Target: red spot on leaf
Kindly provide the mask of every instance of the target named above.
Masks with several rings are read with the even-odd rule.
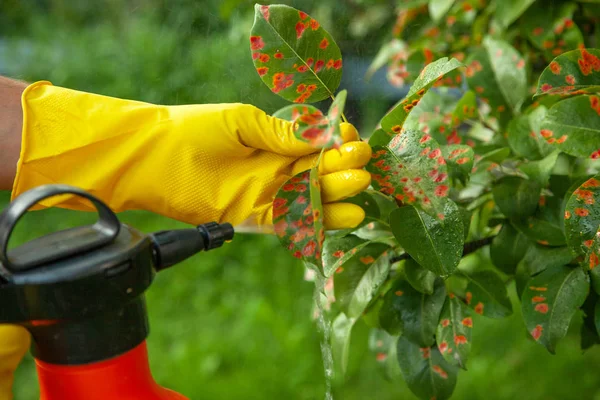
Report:
[[[283,53],[279,52],[276,52],[274,55],[275,58],[279,59],[283,59],[284,56]]]
[[[441,378],[446,379],[448,378],[448,376],[447,372],[442,369],[439,365],[433,365],[432,368],[434,372],[438,374]]]
[[[382,352],[378,353],[377,352],[376,359],[378,362],[382,362],[386,360],[387,359],[387,355],[384,353],[380,353]]]
[[[530,286],[529,289],[535,291],[539,291],[543,292],[548,290],[547,289],[546,287],[538,287]]]
[[[394,292],[396,296],[401,296],[403,295],[403,291],[399,290]]]
[[[422,354],[422,358],[425,359],[429,359],[430,355],[430,348],[420,348],[420,350]]]
[[[318,29],[319,28],[319,24],[317,20],[311,19],[310,24],[311,29],[314,31]]]
[[[543,327],[542,326],[538,324],[531,332],[532,337],[537,341],[541,336],[543,331]]]
[[[552,73],[556,74],[556,75],[560,74],[561,70],[561,67],[559,63],[555,61],[552,61],[549,66]]]
[[[306,28],[306,25],[302,22],[301,21],[297,23],[295,27],[297,39],[301,38],[301,37],[303,33]]]
[[[446,318],[441,321],[441,326],[444,327],[448,327],[450,323],[450,320]]]
[[[547,299],[543,296],[534,296],[532,299],[532,303],[541,303],[545,301]]]
[[[307,18],[308,18],[308,16],[305,12],[301,11],[299,11],[299,16],[301,20],[303,20]]]
[[[263,48],[264,47],[264,43],[262,37],[258,36],[252,36],[250,37],[251,49],[254,50],[259,50]]]
[[[455,345],[465,344],[468,342],[466,336],[462,335],[455,335],[454,338]]]
[[[308,70],[308,66],[304,64],[299,66],[298,65],[297,71],[301,73],[303,73],[307,71]]]
[[[599,259],[597,254],[594,252],[593,251],[590,255],[589,266],[590,270],[595,268],[599,263]]]
[[[577,215],[581,217],[584,217],[589,215],[589,210],[588,210],[584,208],[575,208],[575,210],[574,210]]]
[[[484,304],[481,302],[480,302],[475,306],[474,311],[478,314],[483,315],[484,308]]]
[[[532,32],[534,36],[538,36],[542,34],[544,31],[545,30],[541,27],[537,27],[535,28],[534,28]]]
[[[470,292],[466,292],[465,299],[467,305],[469,305],[472,299],[472,293]]]
[[[367,256],[363,257],[360,257],[360,261],[364,264],[370,264],[374,262],[376,260],[371,256]]]
[[[542,129],[540,132],[540,133],[544,138],[548,138],[553,136],[553,132],[550,130],[546,129]]]
[[[439,349],[442,354],[444,354],[446,353],[448,349],[448,345],[446,341],[442,341],[438,346]]]
[[[324,49],[326,49],[328,47],[329,43],[330,42],[326,39],[328,38],[323,38],[319,45],[319,48]]]
[[[342,68],[342,59],[339,59],[334,62],[333,67],[334,69],[338,69],[338,70]]]
[[[462,325],[466,326],[467,327],[472,328],[473,324],[472,319],[471,317],[467,317],[462,320]]]
[[[268,67],[258,67],[257,70],[257,74],[258,72],[259,76],[263,76],[268,73]]]
[[[325,64],[326,63],[322,60],[317,60],[316,64],[315,65],[315,72],[317,72],[321,71]]]
[[[267,5],[262,5],[260,8],[260,10],[264,18],[268,21],[269,19],[270,14],[269,10],[269,6]]]
[[[552,88],[551,84],[545,83],[541,86],[541,90],[544,92],[547,92],[551,90]]]
[[[447,194],[449,187],[445,185],[438,185],[435,189],[434,194],[438,197],[443,197],[447,196]]]
[[[540,313],[545,314],[547,313],[549,309],[548,304],[544,303],[540,303],[542,304],[537,304],[534,309],[535,309],[535,311]]]
[[[302,249],[302,254],[307,257],[312,256],[314,255],[316,247],[316,243],[314,240],[310,240],[305,246],[303,250]]]

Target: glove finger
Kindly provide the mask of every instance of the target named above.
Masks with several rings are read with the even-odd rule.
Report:
[[[307,143],[298,140],[294,135],[293,123],[288,121],[270,116],[258,108],[251,105],[243,104],[238,106],[234,121],[231,121],[230,126],[237,126],[237,134],[242,144],[248,147],[269,151],[278,154],[288,156],[302,156],[319,152],[320,150],[311,146]]]
[[[354,204],[346,203],[333,203],[323,205],[324,223],[326,230],[332,230],[353,228],[359,225],[365,219],[365,213],[362,208]]]
[[[361,139],[357,130],[352,124],[345,122],[344,122],[340,124],[340,129],[342,138],[344,143],[347,143],[356,141],[360,141]]]
[[[324,153],[319,166],[319,174],[324,175],[335,172],[351,169],[361,169],[367,164],[371,157],[372,152],[370,146],[365,142],[355,142],[344,143],[337,149],[333,149],[329,150]],[[294,175],[312,168],[318,159],[318,155],[304,156],[294,165],[293,172]]]
[[[321,198],[323,203],[332,203],[355,195],[368,188],[371,182],[371,176],[367,171],[358,169],[352,169],[348,170],[340,171],[325,175],[320,177],[321,189]]]

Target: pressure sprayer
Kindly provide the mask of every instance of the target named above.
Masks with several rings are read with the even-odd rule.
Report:
[[[224,242],[233,238],[234,232],[230,224],[209,223],[190,229],[163,231],[148,235],[119,222],[114,212],[101,201],[83,190],[65,185],[44,185],[24,193],[12,202],[0,215],[0,323],[22,324],[31,334],[33,341],[31,351],[35,358],[42,400],[184,400],[183,396],[160,386],[154,381],[149,367],[146,340],[149,329],[144,293],[153,281],[155,273],[176,264],[197,253],[220,247]],[[99,219],[94,225],[70,228],[35,239],[8,251],[9,239],[19,219],[34,205],[42,200],[57,195],[71,195],[89,200],[98,211]]]

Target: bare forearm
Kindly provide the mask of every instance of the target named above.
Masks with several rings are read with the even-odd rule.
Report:
[[[0,76],[0,190],[11,190],[15,176],[17,163],[19,158],[21,143],[22,122],[23,118],[20,99],[22,93],[28,84],[6,78]]]

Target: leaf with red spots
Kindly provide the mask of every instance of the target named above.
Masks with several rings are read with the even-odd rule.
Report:
[[[525,255],[528,248],[531,244],[525,235],[516,230],[510,223],[505,223],[500,232],[494,239],[490,247],[490,256],[493,263],[499,269],[508,274],[513,274],[517,266]]]
[[[598,241],[598,235],[600,224],[600,209],[597,204],[600,204],[600,174],[587,180],[572,193],[568,199],[565,207],[564,218],[565,228],[567,243],[573,252],[577,255],[587,257],[591,251],[590,246],[593,241]]]
[[[489,105],[491,115],[498,119],[501,127],[505,127],[511,119],[514,112],[518,112],[527,95],[527,85],[526,72],[522,55],[506,42],[486,37],[483,43],[483,47],[473,52],[466,62],[467,66],[466,76],[469,88],[477,93],[478,97]]]
[[[356,319],[347,317],[344,313],[340,313],[333,321],[331,327],[331,348],[335,371],[344,376],[347,368],[350,350],[351,332]]]
[[[463,139],[458,133],[457,129],[461,122],[453,115],[457,106],[456,95],[447,88],[440,88],[437,90],[431,90],[425,93],[417,106],[411,110],[402,127],[402,131],[413,130],[417,130],[432,137],[439,143],[451,143],[458,144]]]
[[[350,318],[356,318],[360,317],[379,289],[387,277],[390,269],[389,254],[390,246],[382,243],[371,243],[359,249],[349,257],[345,259],[341,266],[336,269],[334,275],[334,291],[336,302],[344,313]]]
[[[583,44],[583,37],[581,32],[577,26],[573,21],[573,16],[578,7],[575,3],[535,2],[533,6],[529,8],[521,20],[522,21],[521,28],[522,35],[528,38],[531,43],[538,49],[538,53],[543,54],[546,60],[551,60],[556,56],[567,51],[575,49]]]
[[[423,96],[438,80],[450,72],[455,70],[463,65],[457,60],[444,57],[426,66],[414,83],[405,98],[401,101],[390,111],[384,116],[381,122],[382,128],[386,131],[392,133],[399,133],[401,128],[409,113],[419,102]]]
[[[503,0],[498,3],[496,8],[495,17],[498,21],[500,25],[506,28],[520,17],[536,0]]]
[[[520,115],[511,120],[507,130],[508,139],[508,143],[513,152],[522,157],[532,160],[538,160],[550,154],[554,149],[540,133],[542,123],[546,115],[547,111],[546,107],[540,106],[528,114]]]
[[[470,309],[465,306],[463,302],[453,295],[450,295],[446,300],[441,314],[436,333],[436,341],[438,349],[446,361],[453,365],[457,365],[466,370],[466,364],[471,348],[471,343],[473,322]]]
[[[410,130],[395,136],[386,147],[373,147],[373,155],[366,167],[367,171],[371,173],[373,187],[381,192],[389,195],[406,204],[413,204],[431,215],[436,216],[444,213],[444,206],[449,190],[448,173],[446,163],[438,144],[434,139],[417,131]]]
[[[389,60],[396,56],[403,51],[406,51],[406,43],[398,39],[394,38],[382,46],[368,68],[365,74],[365,79],[368,80],[382,67],[387,64]]]
[[[390,335],[384,330],[380,329],[371,329],[369,336],[368,345],[372,356],[377,361],[377,365],[383,373],[386,379],[395,380],[393,379],[401,378],[401,373],[398,365],[397,356],[397,345],[398,337]]]
[[[376,146],[386,146],[391,140],[394,136],[394,134],[391,134],[386,132],[382,129],[377,129],[371,136],[368,141],[369,145],[373,148]]]
[[[279,190],[273,203],[273,224],[275,232],[283,246],[289,250],[294,256],[314,266],[322,273],[322,262],[321,258],[324,238],[323,215],[317,167],[310,170],[299,173],[284,183]]]
[[[549,352],[554,354],[557,342],[566,335],[571,319],[583,304],[589,292],[589,278],[581,267],[573,268],[562,266],[547,269],[529,280],[521,298],[522,312],[527,329],[535,340],[546,347]]]
[[[328,237],[323,246],[323,269],[325,277],[330,277],[347,261],[358,253],[364,247],[369,244],[369,241],[360,238],[354,235],[348,235],[343,237]]]
[[[553,105],[549,110],[543,122],[541,132],[542,137],[556,149],[574,156],[595,159],[600,158],[600,97],[595,95],[584,95],[568,98]]]
[[[255,17],[250,39],[252,52],[269,55],[268,61],[262,63],[260,55],[252,60],[257,68],[268,68],[259,72],[261,79],[273,92],[290,101],[302,103],[313,103],[333,96],[341,81],[342,69],[342,59],[340,50],[330,34],[321,27],[319,23],[306,14],[300,15],[299,11],[291,7],[283,5],[262,6],[257,4],[255,8]]]
[[[512,307],[505,284],[496,272],[488,269],[489,270],[479,270],[466,275],[468,282],[465,292],[465,301],[469,307],[473,309],[477,314],[492,318],[503,318],[512,314]]]
[[[461,259],[464,242],[464,226],[461,214],[456,204],[448,199],[444,210],[445,220],[436,219],[410,206],[401,207],[390,214],[390,224],[393,232],[398,242],[410,256],[422,266],[439,276],[446,277],[453,273]]]
[[[457,104],[456,103],[455,109],[452,115],[452,126],[457,127],[463,122],[469,120],[475,120],[479,119],[478,104],[477,106],[476,95],[473,91],[470,90],[465,92]]]
[[[404,273],[407,280],[415,290],[425,294],[432,294],[434,289],[434,284],[436,279],[436,275],[432,272],[426,269],[421,266],[411,258],[404,262]]]
[[[472,169],[474,161],[474,151],[469,145],[449,145],[447,146],[441,146],[442,153],[446,161],[449,175],[453,183],[454,182],[459,181],[466,185],[469,179]]]
[[[436,399],[437,400],[446,400],[450,398],[456,385],[458,372],[458,367],[448,363],[442,356],[436,346],[423,348],[413,343],[404,337],[400,337],[397,344],[397,353],[398,361],[403,377],[409,388],[419,399],[426,400]]]
[[[347,92],[344,90],[338,93],[330,107],[328,114],[324,115],[320,110],[313,106],[309,105],[289,105],[277,111],[273,116],[279,118],[295,122],[295,136],[300,140],[308,143],[315,148],[338,148],[343,142],[340,130],[340,120],[345,104]]]
[[[404,337],[422,347],[427,347],[433,345],[435,332],[439,318],[446,296],[446,290],[443,281],[439,278],[435,281],[433,293],[429,295],[417,291],[405,280],[397,280],[384,296],[384,302],[380,311],[380,322],[383,328],[390,325],[389,321],[400,324]]]
[[[542,73],[539,79],[537,89],[535,96],[546,95],[562,95],[564,96],[585,93],[596,93],[600,91],[600,49],[579,49],[567,52],[556,57]]]
[[[535,213],[539,200],[542,187],[538,182],[530,179],[525,179],[514,176],[509,176],[501,179],[498,183],[493,186],[492,191],[495,201],[502,213],[507,217],[513,219],[523,219]]]

